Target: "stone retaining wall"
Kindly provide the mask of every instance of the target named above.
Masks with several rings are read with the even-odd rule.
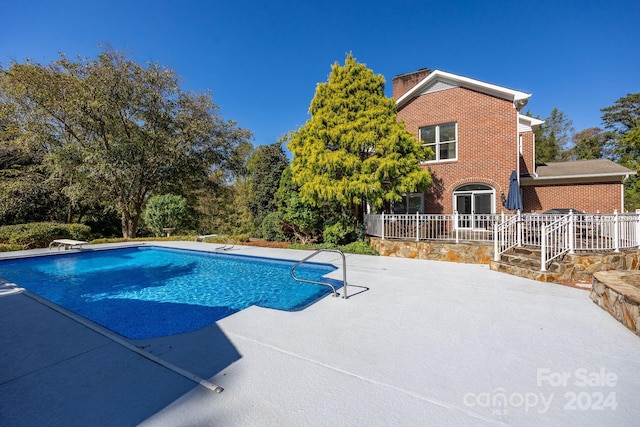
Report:
[[[623,252],[613,253],[595,253],[587,252],[565,255],[563,259],[554,266],[553,270],[540,274],[539,267],[513,266],[497,270],[537,280],[561,283],[580,282],[590,283],[595,272],[614,270],[620,271],[640,269],[640,250],[628,250]],[[377,237],[370,237],[370,242],[373,248],[381,255],[385,256],[480,264],[491,264],[493,256],[493,242],[459,242],[434,240],[428,241],[420,241],[387,239],[383,240]]]
[[[616,319],[637,335],[640,336],[640,271],[607,271],[593,273],[593,284],[590,296],[592,300]]]
[[[568,280],[590,280],[595,272],[613,270],[621,271],[626,270],[638,270],[640,263],[640,252],[636,250],[623,251],[625,252],[595,253],[588,252],[584,253],[568,254],[562,259],[563,268]]]
[[[394,257],[411,258],[466,263],[489,264],[493,255],[493,243],[471,242],[457,243],[449,241],[423,241],[385,240],[375,237],[371,237],[370,242],[372,246],[380,255]]]

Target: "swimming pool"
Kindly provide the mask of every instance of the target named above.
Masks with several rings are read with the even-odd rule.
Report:
[[[329,287],[295,281],[289,276],[293,261],[150,246],[144,246],[17,259],[0,261],[0,276],[32,292],[126,337],[134,339],[143,339],[194,331],[252,305],[288,311],[300,310],[331,292]],[[306,263],[296,268],[296,275],[304,279],[317,281],[337,268],[330,264]],[[323,278],[339,288],[343,282]]]

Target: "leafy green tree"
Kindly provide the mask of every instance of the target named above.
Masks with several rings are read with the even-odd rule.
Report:
[[[558,108],[554,108],[551,112],[550,116],[546,118],[535,134],[535,154],[537,163],[542,163],[566,160],[571,153],[570,148],[571,136],[573,132],[572,121],[567,118],[564,113],[558,110]]]
[[[609,142],[613,148],[616,161],[640,174],[640,93],[630,94],[619,99],[611,106],[602,109],[602,120],[609,133],[607,134]],[[640,180],[637,175],[629,178],[625,183],[625,199],[626,209],[631,210],[640,208]]]
[[[0,170],[0,225],[23,223],[34,221],[46,221],[52,218],[53,201],[49,192],[46,187],[46,176],[41,173],[39,166],[27,166],[19,168],[16,167]],[[57,219],[55,214],[53,219]]]
[[[311,117],[295,134],[288,146],[293,155],[292,166],[292,181],[299,186],[300,201],[317,207],[325,202],[337,202],[357,220],[363,215],[362,205],[367,202],[375,208],[381,208],[385,202],[401,201],[403,193],[410,193],[424,188],[430,184],[430,174],[419,166],[419,162],[426,157],[427,152],[396,118],[396,108],[394,100],[384,95],[384,77],[376,74],[359,62],[349,53],[343,66],[335,63],[326,83],[318,84],[309,110]]]
[[[573,136],[573,157],[578,160],[585,159],[595,159],[602,158],[607,156],[607,140],[606,135],[600,128],[592,127],[576,133]]]
[[[255,227],[252,214],[249,208],[249,201],[251,194],[251,190],[247,176],[247,162],[253,148],[251,144],[241,143],[233,153],[230,160],[231,166],[225,170],[219,169],[214,171],[209,175],[208,180],[191,193],[198,219],[197,229],[204,234],[215,233],[231,235],[238,237],[243,237],[253,234]]]
[[[188,212],[188,204],[187,199],[179,195],[169,194],[152,196],[149,200],[143,212],[143,218],[145,222],[151,229],[156,236],[162,236],[164,233],[164,228],[172,228],[176,229],[181,227],[187,222]]]
[[[0,224],[12,224],[30,221],[46,221],[50,219],[56,219],[56,215],[52,215],[52,210],[54,203],[47,180],[47,176],[42,163],[43,157],[42,153],[28,149],[18,143],[19,131],[13,116],[15,109],[9,104],[0,102]]]
[[[288,166],[288,159],[282,147],[282,143],[286,138],[286,136],[274,144],[258,146],[253,152],[249,158],[247,165],[247,178],[250,186],[249,207],[254,217],[255,224],[259,225],[268,214],[276,211],[276,205],[274,196],[278,189],[283,170]]]
[[[63,184],[65,193],[73,202],[91,198],[108,202],[120,213],[123,237],[135,237],[144,206],[153,192],[176,183],[189,188],[205,181],[212,169],[226,169],[233,150],[250,136],[249,132],[218,116],[210,95],[181,91],[175,72],[152,62],[144,67],[126,58],[122,53],[106,48],[96,59],[71,60],[64,56],[49,65],[33,63],[12,63],[8,69],[0,69],[0,100],[13,106],[20,143],[36,147],[45,153],[45,162],[49,174]]]
[[[286,203],[286,208],[282,216],[283,229],[287,232],[291,233],[302,244],[312,243],[317,241],[322,232],[323,222],[318,210],[311,206],[306,205],[299,196],[299,193],[292,193]]]

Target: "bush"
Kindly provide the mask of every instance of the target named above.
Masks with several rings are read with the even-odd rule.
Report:
[[[0,227],[0,244],[18,245],[23,249],[29,249],[46,247],[55,239],[65,238],[79,240],[89,240],[91,233],[91,228],[82,224],[69,224],[47,223],[33,223],[4,226]]]
[[[355,241],[357,236],[355,227],[352,223],[345,221],[340,221],[336,223],[328,226],[324,230],[323,235],[323,239],[325,243],[336,245],[344,245],[349,243]]]
[[[364,241],[356,241],[340,247],[341,250],[346,253],[358,254],[371,255],[378,255],[378,253],[368,242]]]
[[[272,212],[267,215],[263,220],[259,228],[259,237],[264,239],[268,241],[282,241],[286,240],[286,237],[282,231],[282,220],[280,214],[277,212]]]
[[[182,196],[171,194],[165,194],[151,197],[143,213],[143,219],[147,225],[153,232],[158,237],[164,234],[163,228],[172,228],[176,229],[184,225],[188,218],[188,207],[187,200]]]
[[[0,243],[0,252],[4,252],[15,251],[23,250],[25,248],[21,245],[13,244],[4,244]]]
[[[368,255],[379,255],[371,246],[367,241],[357,241],[344,245],[336,245],[327,243],[317,244],[304,244],[294,243],[287,246],[287,248],[292,249],[312,250],[323,249],[338,249],[345,253]]]

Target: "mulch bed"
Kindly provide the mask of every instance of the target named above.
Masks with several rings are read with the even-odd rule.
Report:
[[[246,246],[266,247],[269,248],[285,248],[291,244],[290,242],[269,241],[258,239],[251,239],[246,242],[240,242],[239,244]]]

